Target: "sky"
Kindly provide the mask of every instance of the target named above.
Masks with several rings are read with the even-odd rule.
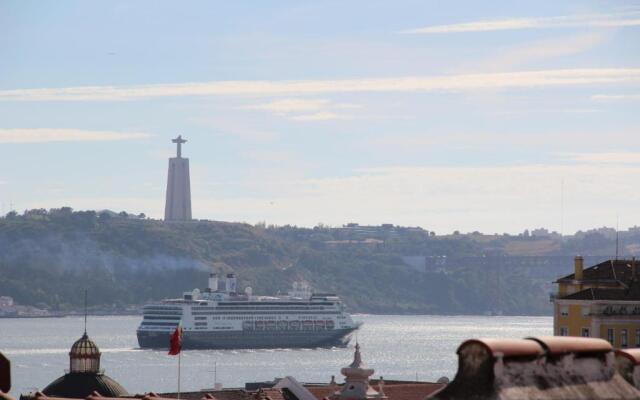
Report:
[[[193,216],[200,219],[301,226],[386,223],[422,227],[441,234],[453,232],[515,233],[542,226],[566,234],[601,226],[640,226],[640,2],[624,1],[343,1],[91,1],[0,1],[0,211],[68,206],[78,209],[110,209],[163,218],[168,159],[176,154],[171,139],[180,134],[187,139],[182,155],[190,159]]]

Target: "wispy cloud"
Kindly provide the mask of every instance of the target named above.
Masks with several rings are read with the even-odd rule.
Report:
[[[550,152],[563,159],[573,161],[576,154],[592,154],[595,148],[601,152],[618,154],[622,142],[626,148],[636,149],[640,148],[640,131],[632,129],[613,129],[605,131],[597,130],[592,131],[580,129],[566,131],[558,130],[532,131],[519,131],[515,129],[510,129],[502,132],[477,130],[457,131],[423,128],[423,131],[405,132],[390,132],[370,138],[362,145],[374,151],[389,151],[407,155],[416,153],[424,153],[424,148],[439,148],[454,147],[458,149],[467,148],[477,151],[499,148],[505,153],[519,152],[523,149],[539,154]]]
[[[43,128],[35,129],[0,129],[0,143],[34,143],[57,142],[105,141],[131,140],[148,138],[152,136],[151,134],[139,132],[127,132],[105,131],[71,129]]]
[[[349,118],[347,115],[337,113],[336,111],[341,110],[361,108],[360,105],[345,103],[335,103],[327,99],[300,99],[293,98],[289,99],[275,100],[267,103],[247,106],[243,108],[249,109],[262,110],[270,112],[278,116],[284,117],[296,121],[317,121]]]
[[[0,91],[0,101],[120,101],[147,98],[189,96],[208,96],[251,95],[262,96],[285,95],[303,95],[328,93],[375,92],[451,92],[557,86],[587,85],[621,83],[640,83],[640,68],[608,69],[565,69],[513,72],[451,75],[439,76],[366,79],[281,81],[231,81],[125,86],[102,86],[4,90]]]
[[[640,164],[640,152],[601,152],[599,153],[561,153],[560,156],[575,162],[591,164]]]
[[[341,115],[331,112],[319,112],[311,114],[299,115],[290,117],[290,119],[298,121],[322,121],[349,118],[346,116]]]
[[[611,101],[636,101],[640,100],[640,94],[623,94],[609,95],[601,94],[599,95],[595,95],[591,96],[591,100],[596,101],[600,101],[604,102]]]
[[[574,28],[578,27],[601,28],[611,28],[633,26],[640,26],[640,13],[634,10],[626,13],[602,14],[590,14],[559,16],[497,19],[476,21],[461,23],[429,26],[425,27],[406,30],[399,32],[406,34],[431,34],[496,31],[507,30],[537,29],[558,28]]]
[[[248,109],[264,110],[280,115],[285,115],[294,112],[302,112],[317,111],[326,107],[331,102],[326,99],[283,99],[269,102],[264,104],[252,105],[244,107]]]
[[[475,60],[473,65],[475,69],[495,71],[504,71],[524,66],[532,62],[568,56],[582,53],[602,45],[608,41],[612,36],[611,31],[592,31],[592,32],[567,35],[529,42],[503,48],[496,48],[491,54],[487,55],[486,60]]]

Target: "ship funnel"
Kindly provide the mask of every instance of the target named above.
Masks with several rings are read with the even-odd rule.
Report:
[[[227,293],[235,293],[237,288],[236,289],[237,283],[237,279],[233,273],[227,275],[226,284],[226,289]]]
[[[209,276],[208,287],[210,292],[214,292],[218,291],[218,277],[216,273],[210,273]]]

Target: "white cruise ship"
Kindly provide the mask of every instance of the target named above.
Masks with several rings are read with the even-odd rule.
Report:
[[[352,334],[359,326],[346,311],[343,302],[334,294],[313,293],[307,284],[294,283],[293,290],[283,296],[254,296],[250,287],[246,288],[243,294],[237,293],[237,280],[233,274],[228,274],[225,279],[219,279],[216,273],[209,276],[209,286],[204,292],[197,289],[184,293],[181,299],[166,299],[161,302],[145,305],[143,309],[143,319],[137,330],[138,341],[141,348],[168,348],[171,334],[180,323],[183,330],[182,349],[288,348],[306,348],[340,346],[348,344]]]

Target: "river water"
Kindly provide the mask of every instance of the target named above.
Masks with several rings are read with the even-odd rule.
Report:
[[[472,316],[403,316],[357,315],[353,317],[365,323],[357,335],[365,363],[376,370],[375,377],[383,375],[387,379],[402,379],[436,381],[440,376],[454,377],[457,367],[456,349],[462,341],[469,338],[488,337],[515,338],[552,334],[552,317]],[[340,369],[351,362],[353,351],[352,347],[331,349],[227,350],[201,350],[183,351],[181,359],[181,390],[196,390],[213,387],[214,377],[226,387],[241,387],[246,382],[262,381],[290,375],[303,382],[329,382],[332,374],[341,382]],[[0,319],[0,350],[12,363],[12,394],[16,396],[22,393],[42,388],[61,375],[69,368],[68,352],[73,342],[83,334],[83,317],[36,319]],[[165,351],[142,350],[138,348],[135,331],[141,317],[129,316],[111,316],[107,317],[89,317],[87,332],[102,351],[101,366],[107,374],[119,382],[131,393],[175,391],[177,384],[177,357],[168,356]]]

